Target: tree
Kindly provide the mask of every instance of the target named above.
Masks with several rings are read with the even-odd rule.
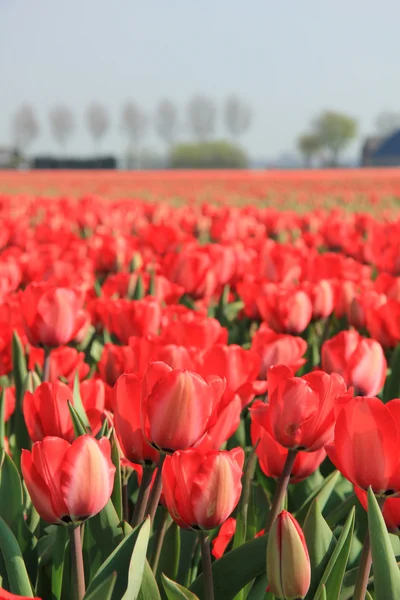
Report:
[[[38,135],[39,131],[39,125],[32,107],[28,105],[24,105],[15,113],[12,121],[13,137],[18,150],[22,151],[26,149]]]
[[[196,169],[231,169],[246,168],[248,164],[247,156],[239,146],[226,141],[206,141],[206,142],[179,144],[172,148],[169,157],[169,165],[171,168]]]
[[[321,148],[327,150],[330,156],[328,162],[333,166],[337,166],[339,155],[345,148],[355,137],[357,133],[357,121],[351,117],[344,114],[332,111],[325,111],[314,121],[313,128],[314,133],[320,141]]]
[[[109,128],[110,122],[109,116],[106,108],[98,103],[92,103],[87,109],[86,114],[87,122],[87,126],[90,134],[94,141],[95,151],[99,145],[101,140],[104,136]]]
[[[155,128],[158,135],[167,146],[171,146],[175,140],[177,134],[178,122],[178,118],[177,109],[174,103],[168,100],[162,100],[157,107],[155,117]]]
[[[317,156],[321,149],[321,142],[319,138],[315,134],[311,133],[307,133],[300,136],[297,142],[298,148],[304,159],[305,167],[309,168],[314,157]]]
[[[225,126],[230,135],[237,138],[247,131],[251,124],[252,112],[250,107],[244,103],[241,99],[236,96],[230,96],[225,103],[224,112],[224,116]]]
[[[146,133],[148,122],[146,115],[142,111],[134,102],[129,102],[122,108],[121,123],[122,131],[127,136],[129,145],[128,153],[131,158],[135,149],[136,153]]]
[[[380,136],[385,137],[389,136],[393,133],[400,128],[400,114],[390,110],[387,110],[380,113],[377,117],[375,122],[377,133]]]
[[[214,133],[216,118],[216,108],[214,102],[210,99],[201,95],[197,95],[191,99],[188,106],[187,113],[189,127],[196,140],[203,141],[210,137]]]
[[[52,134],[57,143],[63,148],[65,148],[67,141],[72,134],[75,128],[75,123],[72,111],[67,106],[58,106],[51,110],[49,117],[50,119],[50,125]]]

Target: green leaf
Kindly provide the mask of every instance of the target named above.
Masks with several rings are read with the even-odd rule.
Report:
[[[142,583],[139,595],[137,600],[161,600],[160,593],[153,573],[149,565],[148,561],[146,561],[144,570]]]
[[[274,597],[272,593],[266,591],[268,584],[267,574],[265,573],[256,578],[252,587],[246,599],[247,600],[265,600],[270,599],[274,600]]]
[[[102,582],[94,589],[90,593],[86,593],[83,600],[111,600],[114,588],[116,583],[117,577],[117,573],[113,572]]]
[[[84,426],[85,430],[90,429],[90,423],[83,405],[81,396],[80,391],[80,385],[79,380],[78,371],[76,371],[74,379],[73,390],[73,406],[76,412]]]
[[[248,542],[229,552],[213,563],[212,568],[215,592],[215,597],[218,599],[231,600],[246,585],[265,572],[266,568],[266,557],[267,537],[263,536]],[[199,600],[207,600],[204,595],[203,580],[203,573],[190,585],[190,590],[199,596]]]
[[[88,591],[92,591],[101,583],[109,577],[112,572],[118,572],[118,577],[112,595],[112,600],[121,600],[127,589],[131,559],[139,533],[139,529],[137,526],[128,536],[123,539],[115,549],[102,564],[89,584]]]
[[[336,539],[322,515],[319,506],[317,498],[311,505],[304,523],[303,529],[309,553],[311,566],[311,584],[306,598],[313,597],[333,551],[336,543]]]
[[[245,542],[247,538],[247,524],[249,503],[250,499],[251,487],[257,461],[256,449],[258,444],[258,441],[246,459],[242,480],[243,486],[237,513],[236,528],[233,541],[233,548],[236,548]]]
[[[114,431],[111,438],[111,458],[114,465],[116,469],[114,480],[114,485],[112,494],[111,499],[120,522],[122,522],[124,517],[123,512],[122,490],[121,471],[120,452],[116,441]],[[107,422],[107,419],[104,420]]]
[[[5,414],[5,388],[3,387],[0,394],[0,449],[4,449],[5,429],[5,422],[4,418]]]
[[[28,372],[26,364],[26,359],[21,340],[17,332],[14,330],[12,342],[12,356],[13,372],[15,384],[17,404],[21,405],[24,392],[24,387]]]
[[[319,599],[322,591],[322,585],[326,586],[327,597],[331,600],[335,600],[340,597],[340,591],[350,551],[354,529],[355,515],[355,510],[353,507],[344,525],[334,550],[329,560],[314,597],[315,599]]]
[[[368,520],[374,578],[374,587],[377,600],[395,600],[400,598],[400,573],[393,550],[381,510],[371,488],[368,489]]]
[[[116,548],[123,538],[123,533],[120,526],[120,522],[111,500],[109,500],[105,507],[101,512],[90,519],[84,525],[83,548],[84,557],[85,575],[86,581],[90,581],[103,563]]]
[[[139,300],[144,298],[145,294],[145,290],[142,276],[140,273],[137,278],[135,287],[132,293],[128,293],[128,298],[132,300]]]
[[[180,527],[173,521],[169,526],[166,532],[163,543],[156,576],[157,582],[159,583],[161,572],[174,580],[177,578],[180,561],[181,547]]]
[[[12,342],[12,352],[13,372],[16,394],[16,405],[14,413],[11,418],[11,429],[14,435],[14,444],[12,449],[14,461],[20,471],[20,458],[22,448],[27,449],[31,447],[31,441],[27,431],[22,409],[23,398],[28,384],[28,371],[26,365],[26,357],[18,334],[14,331]]]
[[[150,517],[147,517],[140,529],[130,561],[128,577],[128,583],[127,588],[122,600],[137,600],[142,583],[142,582],[146,560],[146,555],[151,529],[151,524]]]
[[[4,560],[10,590],[13,594],[17,594],[31,598],[33,597],[32,589],[23,558],[17,541],[14,535],[3,519],[0,516],[0,550]]]
[[[61,596],[64,567],[64,556],[68,540],[68,533],[66,528],[59,526],[56,531],[56,539],[53,550],[52,570],[51,577],[51,584],[52,600],[60,600]]]
[[[78,437],[82,435],[86,435],[88,432],[83,421],[81,419],[73,405],[72,405],[70,401],[68,401],[68,406],[72,421],[75,435],[75,437]]]
[[[390,366],[391,374],[387,378],[384,387],[382,397],[383,402],[386,403],[392,399],[400,397],[400,343],[395,349],[392,355]]]
[[[165,592],[167,596],[168,600],[199,600],[197,596],[189,590],[181,585],[176,583],[167,577],[162,573],[162,582]]]
[[[325,585],[322,585],[321,590],[320,597],[319,595],[319,600],[327,600],[327,594]]]
[[[341,475],[339,471],[335,471],[326,478],[320,487],[313,491],[307,499],[297,511],[294,511],[294,515],[301,524],[304,520],[311,504],[316,498],[318,501],[319,507],[322,512],[331,495],[338,483],[338,481]]]

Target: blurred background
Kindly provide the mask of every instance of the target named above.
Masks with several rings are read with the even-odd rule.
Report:
[[[184,0],[141,2],[137,0],[39,0],[0,0],[0,167],[157,169],[162,168],[313,168],[323,166],[400,165],[400,72],[398,68],[400,3],[396,0],[337,0],[332,4],[314,0],[273,2],[269,0],[203,0],[199,2]]]

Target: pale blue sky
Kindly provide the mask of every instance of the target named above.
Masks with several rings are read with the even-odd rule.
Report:
[[[361,136],[371,130],[377,113],[386,108],[400,109],[400,0],[146,0],[0,0],[0,145],[10,142],[10,120],[15,109],[27,101],[34,106],[41,121],[41,133],[31,151],[50,151],[56,148],[50,136],[47,115],[52,106],[62,103],[74,109],[79,125],[70,143],[69,151],[90,152],[92,145],[83,120],[84,110],[91,101],[99,100],[108,107],[112,116],[112,128],[103,143],[103,150],[120,151],[124,146],[119,127],[119,113],[124,102],[132,98],[151,114],[160,98],[169,97],[184,109],[192,93],[202,92],[214,98],[221,105],[228,93],[235,92],[252,105],[254,112],[252,128],[243,139],[243,144],[254,157],[271,157],[294,149],[296,136],[322,108],[330,108],[345,111],[359,118]],[[161,147],[155,135],[150,134],[144,145],[154,148]],[[348,152],[358,155],[360,140]]]

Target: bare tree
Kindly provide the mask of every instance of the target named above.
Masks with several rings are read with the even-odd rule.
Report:
[[[99,144],[109,128],[110,124],[110,120],[109,115],[106,108],[102,105],[98,103],[92,103],[87,109],[86,113],[87,125],[90,134],[93,139],[94,143],[95,151],[98,150]]]
[[[215,129],[216,117],[216,108],[213,100],[201,95],[195,95],[188,104],[187,115],[189,127],[194,137],[201,141],[210,137],[213,133]]]
[[[225,103],[224,112],[224,116],[225,126],[229,134],[237,138],[247,131],[251,124],[252,112],[250,107],[237,96],[230,96]]]
[[[146,133],[148,122],[147,118],[143,111],[133,102],[129,102],[122,108],[121,123],[122,131],[127,136],[130,147],[138,147],[143,139]]]
[[[37,136],[39,132],[39,125],[33,109],[30,105],[23,105],[14,115],[12,123],[13,137],[18,150],[25,150]]]
[[[51,110],[49,117],[50,119],[50,125],[52,134],[57,143],[63,148],[65,148],[67,141],[72,134],[75,128],[75,123],[72,111],[68,107],[62,106],[58,106]]]
[[[393,111],[389,110],[385,110],[378,115],[375,122],[377,132],[379,136],[386,137],[390,135],[400,128],[400,113]]]
[[[160,102],[156,110],[155,119],[155,127],[156,131],[159,136],[167,146],[171,146],[173,143],[176,137],[178,125],[178,117],[176,105],[169,100],[165,99]]]

